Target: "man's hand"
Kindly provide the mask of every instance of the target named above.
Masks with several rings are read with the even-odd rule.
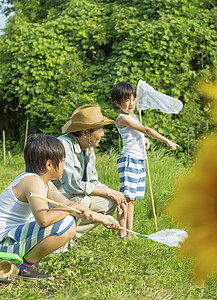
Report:
[[[121,192],[116,191],[111,189],[109,189],[109,191],[108,198],[113,201],[114,204],[117,208],[117,212],[119,220],[121,220],[124,216],[126,209],[127,204],[126,199]]]
[[[121,192],[113,190],[109,188],[108,189],[108,198],[114,202],[115,206],[121,205],[124,204],[126,205],[127,203],[126,204],[126,199]]]
[[[103,215],[102,214],[101,219],[105,221],[101,223],[103,224],[102,225],[106,227],[108,229],[114,229],[119,230],[120,226],[119,222],[112,217],[113,216],[107,215]]]

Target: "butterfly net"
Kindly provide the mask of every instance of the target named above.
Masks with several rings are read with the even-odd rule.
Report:
[[[177,99],[173,98],[155,90],[155,89],[145,82],[146,81],[139,80],[137,88],[137,110],[141,112],[143,110],[145,110],[149,108],[154,109],[158,109],[162,111],[164,113],[172,114],[173,113],[179,113],[183,106],[181,101]]]
[[[155,233],[148,235],[148,238],[154,241],[159,242],[168,246],[173,247],[180,247],[180,244],[178,243],[182,242],[183,243],[184,241],[188,236],[187,232],[183,230],[177,229],[167,229],[165,230],[159,231]]]

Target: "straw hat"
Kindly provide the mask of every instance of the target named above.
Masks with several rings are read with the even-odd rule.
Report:
[[[114,121],[109,119],[102,115],[101,111],[99,106],[95,105],[83,105],[75,110],[72,115],[70,119],[62,128],[62,132],[65,133],[75,132],[77,131],[89,129],[99,128],[106,125],[113,124],[116,122]]]

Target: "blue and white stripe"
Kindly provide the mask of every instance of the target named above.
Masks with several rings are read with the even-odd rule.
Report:
[[[52,235],[59,236],[63,234],[72,227],[75,221],[75,218],[71,216],[66,216],[66,217],[51,225],[47,227],[40,227],[35,220],[31,222],[20,225],[10,230],[8,233],[0,243],[0,252],[15,253],[22,257],[26,253],[43,239],[48,236]],[[24,250],[23,247],[23,242],[26,229],[27,231],[25,241]],[[27,230],[28,224],[29,226]]]
[[[122,192],[125,197],[129,197],[131,200],[135,200],[137,198],[144,198],[145,190],[146,171],[145,170],[145,160],[143,159],[139,159],[133,158],[127,155],[121,154],[117,157],[117,164],[119,176],[120,186],[120,192]]]

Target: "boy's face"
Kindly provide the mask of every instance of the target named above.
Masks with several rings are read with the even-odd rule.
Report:
[[[135,108],[136,102],[136,98],[133,96],[135,95],[131,95],[128,99],[122,100],[121,103],[119,103],[115,102],[116,106],[119,107],[120,111],[120,113],[124,114],[128,114],[133,113],[133,112]]]
[[[55,168],[53,166],[54,171],[53,169],[55,179],[53,180],[57,180],[61,179],[64,168],[64,159],[63,159],[59,161],[59,166]]]

